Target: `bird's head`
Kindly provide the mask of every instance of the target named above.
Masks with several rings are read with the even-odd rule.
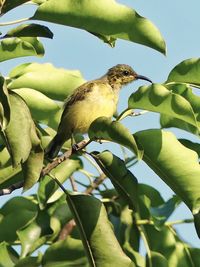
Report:
[[[119,64],[113,67],[108,70],[107,75],[108,79],[111,84],[117,84],[121,85],[121,86],[129,83],[135,80],[142,79],[148,81],[152,83],[152,81],[148,78],[144,76],[140,75],[137,74],[129,65],[123,64]]]

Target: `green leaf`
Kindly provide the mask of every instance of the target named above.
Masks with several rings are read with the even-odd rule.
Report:
[[[108,267],[109,266],[131,267],[135,267],[135,264],[125,255],[120,246],[114,234],[110,223],[107,217],[106,211],[100,200],[90,196],[78,194],[79,195],[68,195],[67,200],[71,210],[74,215],[77,225],[80,231],[83,243],[91,266],[101,267],[102,266]]]
[[[4,76],[0,76],[0,129],[3,130],[5,129],[8,124],[10,120],[10,105],[8,93],[5,81],[3,77]]]
[[[128,102],[129,108],[138,108],[152,111],[171,116],[175,118],[180,119],[196,127],[197,127],[197,124],[194,112],[189,102],[183,97],[170,91],[164,86],[160,84],[154,84],[150,86],[144,86],[140,87],[138,91],[137,91],[131,95]]]
[[[14,8],[18,6],[23,4],[24,3],[30,1],[28,0],[4,0],[6,1],[1,1],[0,6],[0,12],[1,10],[0,14],[4,14]]]
[[[23,98],[27,104],[31,112],[32,116],[34,120],[41,123],[46,124],[55,129],[57,129],[58,124],[59,124],[61,112],[62,111],[58,104],[54,101],[46,96],[40,92],[33,89],[26,88],[22,88],[20,89],[14,89],[13,91],[15,92]]]
[[[51,245],[46,251],[43,257],[43,265],[44,267],[57,266],[70,266],[77,266],[84,267],[88,266],[88,262],[85,253],[83,246],[82,241],[78,239],[75,239],[69,236],[66,240],[60,240]]]
[[[180,144],[181,143],[186,147],[190,149],[195,151],[198,155],[200,158],[200,144],[198,143],[196,143],[186,139],[179,139]]]
[[[156,226],[162,226],[171,215],[179,204],[180,204],[180,199],[176,196],[174,196],[171,198],[163,204],[159,206],[155,207],[151,207],[150,210],[151,214],[153,217],[154,222]]]
[[[15,93],[11,93],[10,95],[11,115],[10,123],[9,124],[5,131],[5,132],[7,147],[11,155],[13,166],[16,167],[21,163],[26,161],[30,153],[32,145],[30,134],[31,136],[32,120],[31,115],[29,110],[22,98]]]
[[[31,136],[32,148],[29,155],[28,159],[23,163],[22,164],[22,170],[24,178],[23,191],[25,191],[29,189],[39,180],[42,168],[43,168],[44,152],[42,147],[41,145],[41,141],[38,135],[37,130],[34,123],[32,122],[31,132]]]
[[[40,57],[44,55],[44,49],[42,43],[35,37],[22,37],[20,38],[16,37],[14,38],[7,38],[1,41],[0,46],[0,62],[15,58],[29,56],[40,56]]]
[[[169,74],[166,83],[172,82],[187,83],[194,86],[199,87],[200,87],[200,59],[198,58],[192,58],[183,61],[176,66],[172,70]]]
[[[200,97],[194,94],[191,88],[186,84],[174,83],[176,84],[165,84],[165,87],[172,91],[172,92],[180,95],[186,99],[189,102],[193,109],[195,116],[196,119],[199,127],[200,123],[200,114],[199,109]],[[184,121],[177,119],[171,116],[161,114],[160,120],[161,126],[165,128],[170,127],[174,127],[179,128],[185,130],[194,134],[199,134],[199,132],[196,127],[193,126]]]
[[[53,65],[48,63],[44,64],[32,63],[23,64],[13,69],[9,75],[12,80],[12,82],[8,85],[9,89],[30,88],[37,90],[51,98],[62,101],[69,95],[79,86],[85,82],[81,75],[79,71],[73,70],[75,71],[58,68],[55,68]]]
[[[21,228],[17,231],[17,234],[21,243],[22,247],[21,256],[23,258],[34,251],[39,247],[45,243],[52,233],[52,230],[50,226],[50,216],[45,212],[40,211],[35,219],[25,227]]]
[[[169,267],[168,262],[168,260],[161,254],[157,252],[153,251],[151,251],[151,259],[150,259],[152,263],[151,267]],[[148,263],[149,262],[147,259],[147,264],[146,267],[150,267],[150,265]],[[174,267],[176,266],[174,265],[173,265]]]
[[[105,36],[105,38],[111,37],[123,39],[145,45],[157,50],[162,53],[165,53],[165,43],[158,29],[154,26],[152,22],[141,16],[134,10],[124,5],[119,4],[112,0],[99,0],[94,4],[94,0],[83,0],[76,3],[72,0],[60,0],[59,2],[55,0],[50,0],[39,6],[32,19],[47,21],[64,25],[80,28],[99,35]]]
[[[137,191],[137,180],[135,176],[127,169],[125,163],[119,158],[110,152],[109,151],[105,151],[101,153],[91,153],[91,154],[98,164],[102,170],[111,180],[111,181],[120,195],[124,198],[129,205],[129,206],[135,210],[137,209],[138,192]]]
[[[42,258],[42,253],[39,253],[38,257],[28,257],[21,259],[16,263],[15,267],[39,267],[41,266]]]
[[[51,173],[58,179],[60,183],[64,183],[66,179],[67,179],[76,171],[83,167],[82,161],[78,158],[74,157],[62,162],[62,163],[57,166]],[[38,199],[41,210],[45,208],[48,200],[58,188],[58,186],[55,182],[51,177],[46,176],[41,179],[38,190]]]
[[[2,38],[17,37],[40,37],[53,38],[53,34],[49,29],[48,27],[42,25],[31,23],[33,24],[22,24],[15,28],[7,32],[7,34]]]
[[[36,203],[35,203],[33,197],[31,200],[31,197],[27,198],[23,197],[14,197],[4,204],[4,205],[0,211],[3,217],[1,220],[0,225],[0,240],[2,241],[13,242],[16,240],[18,240],[16,232],[23,227],[30,224],[36,217],[38,212]]]
[[[117,121],[113,121],[109,118],[105,117],[99,117],[91,124],[88,133],[89,137],[92,139],[106,140],[118,143],[119,144],[126,147],[131,150],[131,151],[137,155],[138,159],[142,158],[143,151],[139,148],[133,136],[126,127],[119,122]]]
[[[136,134],[137,139],[138,137],[138,142],[143,146],[144,150],[144,155],[143,159],[149,166],[153,170],[157,173],[160,177],[186,204],[195,216],[199,215],[200,209],[200,200],[199,202],[200,189],[198,185],[199,183],[200,167],[198,162],[198,158],[197,154],[193,151],[183,146],[176,138],[172,133],[160,130],[154,129],[138,132]],[[199,229],[197,227],[197,231],[200,237]]]
[[[1,243],[0,244],[0,266],[3,267],[14,267],[15,265],[16,260],[17,262],[16,252],[14,253],[12,252],[15,251],[8,246],[9,245],[5,243],[7,242],[3,242]],[[13,256],[12,253],[15,254]]]

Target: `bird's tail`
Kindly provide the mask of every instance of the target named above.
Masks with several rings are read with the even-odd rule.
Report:
[[[57,134],[50,142],[46,148],[45,151],[45,157],[49,159],[54,159],[58,154],[64,142],[61,137]]]

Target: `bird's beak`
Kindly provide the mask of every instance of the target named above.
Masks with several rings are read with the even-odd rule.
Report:
[[[146,80],[147,81],[151,83],[153,83],[150,79],[145,76],[136,74],[136,79]]]

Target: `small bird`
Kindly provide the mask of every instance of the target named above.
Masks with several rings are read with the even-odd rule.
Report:
[[[77,88],[66,100],[57,133],[45,150],[45,154],[47,158],[52,159],[56,157],[65,141],[69,139],[76,133],[87,133],[89,127],[93,121],[99,117],[103,116],[108,117],[112,117],[116,111],[119,97],[119,92],[123,85],[125,85],[133,81],[140,79],[148,81],[152,83],[150,79],[144,76],[138,74],[128,65],[123,64],[119,64],[109,69],[105,75],[98,79],[87,82]]]

